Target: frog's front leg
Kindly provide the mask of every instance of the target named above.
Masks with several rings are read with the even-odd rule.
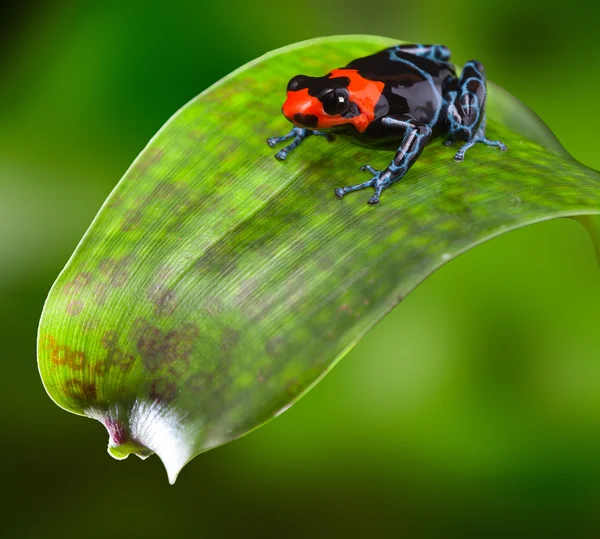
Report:
[[[425,146],[431,138],[432,134],[431,128],[409,116],[405,115],[396,117],[385,117],[380,120],[383,128],[402,137],[402,141],[393,159],[385,169],[380,171],[375,169],[369,165],[363,165],[360,170],[372,173],[372,178],[363,183],[335,189],[335,195],[340,199],[347,193],[370,187],[374,188],[375,192],[368,202],[370,204],[379,204],[382,190],[401,179],[418,158]]]
[[[266,142],[271,147],[275,147],[278,143],[293,139],[291,143],[283,148],[274,155],[277,159],[282,161],[286,159],[288,153],[295,149],[297,147],[308,137],[312,135],[321,136],[325,137],[329,141],[335,140],[332,134],[320,131],[305,128],[293,127],[288,133],[282,136],[268,138]]]
[[[498,147],[502,152],[508,148],[500,141],[489,140],[485,136],[485,109],[487,93],[485,71],[483,65],[474,60],[465,64],[460,79],[451,81],[447,92],[448,106],[447,112],[448,132],[448,139],[445,143],[446,147],[450,145],[457,139],[465,142],[453,158],[458,161],[462,161],[467,150],[479,142],[491,146]]]

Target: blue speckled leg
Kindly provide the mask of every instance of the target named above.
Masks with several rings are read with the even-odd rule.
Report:
[[[379,204],[382,190],[401,179],[419,156],[432,135],[432,131],[430,127],[419,122],[408,116],[388,117],[382,119],[382,123],[389,129],[404,133],[401,144],[394,158],[387,168],[380,171],[367,164],[361,167],[360,171],[367,171],[372,174],[372,178],[364,183],[334,189],[335,194],[339,199],[348,193],[370,187],[374,188],[374,195],[369,199],[368,204]]]
[[[332,141],[335,137],[331,134],[320,131],[305,128],[293,127],[290,132],[282,136],[268,138],[266,142],[270,147],[274,147],[279,143],[291,139],[293,139],[291,143],[283,148],[274,155],[277,159],[282,161],[286,159],[288,153],[295,149],[297,147],[307,138],[312,135],[325,137],[328,141]]]
[[[449,103],[447,112],[448,128],[448,138],[444,144],[448,147],[457,139],[465,142],[453,158],[458,161],[462,161],[467,150],[479,142],[489,146],[498,147],[502,152],[507,149],[503,142],[490,140],[485,137],[485,106],[487,93],[485,85],[485,71],[482,64],[474,60],[465,64],[461,77],[450,86],[447,93]]]

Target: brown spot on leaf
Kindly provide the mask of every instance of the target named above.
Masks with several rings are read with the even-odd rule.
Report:
[[[150,398],[155,401],[165,404],[173,400],[176,395],[177,391],[177,387],[175,383],[167,379],[163,378],[160,378],[153,381],[150,390]]]
[[[283,353],[286,342],[284,337],[280,335],[275,335],[268,340],[265,345],[265,350],[268,355],[276,357],[280,357]]]
[[[139,340],[137,344],[137,349],[141,356],[145,366],[148,370],[153,371],[159,369],[163,363],[164,349],[164,345],[160,330],[156,327],[148,327],[145,333]]]
[[[75,350],[67,345],[59,345],[57,341],[52,336],[48,336],[46,342],[46,349],[53,364],[57,366],[65,366],[73,370],[79,371],[83,369],[86,363],[86,357],[85,352]]]
[[[117,208],[121,206],[122,206],[124,200],[122,196],[120,195],[113,195],[107,205],[108,208]]]
[[[99,327],[101,321],[97,318],[89,318],[85,320],[84,320],[81,327],[82,327],[82,333],[87,334],[95,330]]]
[[[132,262],[131,257],[128,256],[123,259],[119,260],[108,258],[101,260],[98,267],[99,271],[107,280],[109,285],[113,287],[120,287],[126,283],[128,276],[127,268]]]
[[[155,305],[155,312],[158,316],[167,317],[172,315],[175,310],[177,304],[176,301],[176,295],[174,291],[160,285],[155,285],[148,294],[148,299]]]
[[[71,316],[75,316],[79,314],[80,314],[84,307],[84,302],[80,300],[76,299],[71,299],[67,305],[66,310],[67,314]]]
[[[296,378],[292,378],[286,383],[284,387],[286,394],[293,398],[294,397],[300,394],[303,389],[302,385],[299,382]]]
[[[77,379],[70,379],[65,382],[65,388],[71,397],[79,399],[85,402],[89,402],[95,400],[97,395],[95,382],[83,382]]]
[[[135,362],[135,357],[118,346],[118,335],[116,331],[112,330],[104,333],[101,343],[103,347],[108,351],[104,362],[107,369],[114,366],[119,368],[124,372],[130,372]]]
[[[204,134],[201,130],[197,129],[193,129],[188,132],[188,137],[195,141],[200,141],[204,138]]]
[[[123,220],[121,224],[121,230],[124,232],[128,232],[136,229],[140,224],[143,218],[143,211],[139,209],[131,209],[126,212]]]
[[[160,268],[148,290],[147,295],[148,300],[155,306],[155,313],[159,316],[167,317],[172,315],[177,305],[175,292],[165,282],[175,275],[175,270],[167,266]]]
[[[223,301],[217,297],[208,299],[204,309],[204,312],[210,316],[217,316],[222,312],[224,308]]]
[[[352,310],[350,306],[347,304],[343,304],[338,307],[338,312],[344,312],[350,314],[352,314]]]
[[[108,297],[109,293],[109,286],[107,282],[98,282],[94,284],[93,290],[95,299],[98,305],[104,305]]]
[[[229,252],[226,247],[219,248],[218,246],[211,248],[210,252],[199,258],[195,263],[195,267],[202,273],[216,273],[222,276],[224,276],[234,271],[237,267],[237,263],[233,253]]]
[[[260,284],[259,278],[248,278],[243,281],[239,286],[238,292],[236,296],[236,303],[242,304],[248,301],[256,292]]]
[[[169,366],[174,363],[188,363],[199,333],[197,327],[192,323],[183,324],[179,329],[164,331],[155,326],[149,326],[144,329],[137,343],[137,348],[146,369],[152,372]]]
[[[154,164],[159,162],[162,158],[164,154],[163,150],[159,148],[148,148],[140,158],[135,166],[138,175],[142,175]]]
[[[100,261],[98,265],[98,272],[101,278],[94,284],[93,289],[94,295],[96,300],[99,305],[103,305],[107,300],[112,288],[119,288],[126,284],[130,273],[129,268],[135,259],[134,255],[126,255],[119,259],[111,258],[105,258]]]
[[[118,343],[118,335],[116,331],[112,330],[105,332],[102,338],[101,343],[104,348],[111,349],[116,347]]]
[[[154,188],[150,197],[150,201],[153,200],[168,200],[172,198],[177,194],[178,190],[178,185],[167,181],[163,181]]]
[[[64,289],[65,293],[69,294],[80,291],[84,288],[89,285],[92,280],[92,274],[87,272],[81,272],[76,275],[73,279],[65,284]]]
[[[142,317],[137,317],[133,322],[129,334],[129,340],[137,342],[141,338],[146,330],[149,326],[148,321]]]
[[[221,345],[223,349],[229,349],[237,345],[240,339],[240,332],[233,328],[225,327],[222,333],[221,341]]]

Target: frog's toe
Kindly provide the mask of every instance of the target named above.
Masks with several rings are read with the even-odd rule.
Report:
[[[277,145],[277,139],[274,137],[270,137],[266,139],[266,141],[269,146],[273,148],[274,147]]]
[[[362,183],[335,189],[334,192],[337,198],[342,198],[347,193],[369,188],[374,188],[375,192],[373,196],[368,200],[368,204],[373,205],[380,203],[380,196],[383,189],[389,185],[389,177],[382,178],[382,172],[375,169],[371,166],[367,164],[360,167],[360,170],[368,171],[373,175],[370,179]]]
[[[370,187],[376,187],[377,176],[374,177],[367,181],[360,184],[352,185],[334,189],[335,196],[340,199],[347,193],[356,191]]]
[[[374,185],[375,191],[374,195],[366,202],[370,205],[375,205],[380,203],[380,196],[382,191],[386,186],[387,185],[385,181],[382,181],[378,179]]]
[[[285,148],[279,151],[275,154],[275,158],[280,161],[284,161],[286,159],[288,152]]]
[[[464,159],[466,152],[476,144],[477,140],[473,139],[465,143],[457,152],[454,157],[454,160],[459,161],[464,161]]]
[[[494,147],[498,147],[500,151],[507,151],[507,146],[502,142],[498,140],[490,140],[486,138],[484,138],[480,141],[484,144],[488,146]]]
[[[443,145],[446,147],[447,147],[451,146],[454,142],[454,140],[450,138],[443,141]]]
[[[380,172],[369,164],[364,164],[366,165],[362,165],[359,169],[361,171],[369,171],[371,174],[376,175]]]

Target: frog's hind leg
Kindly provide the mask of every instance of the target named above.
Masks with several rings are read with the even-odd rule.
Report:
[[[474,60],[465,64],[460,79],[452,81],[447,93],[448,99],[447,119],[448,125],[448,139],[444,144],[449,146],[457,139],[465,142],[453,158],[458,161],[462,161],[467,150],[479,142],[489,146],[498,147],[502,152],[508,148],[500,141],[489,140],[485,136],[485,108],[487,93],[485,71],[483,65]]]
[[[292,139],[291,143],[283,148],[275,154],[276,158],[281,161],[285,160],[289,152],[293,151],[297,147],[309,136],[313,135],[325,137],[329,141],[335,140],[332,134],[305,128],[294,127],[286,134],[282,136],[268,138],[266,142],[270,147],[274,147],[279,143]]]

